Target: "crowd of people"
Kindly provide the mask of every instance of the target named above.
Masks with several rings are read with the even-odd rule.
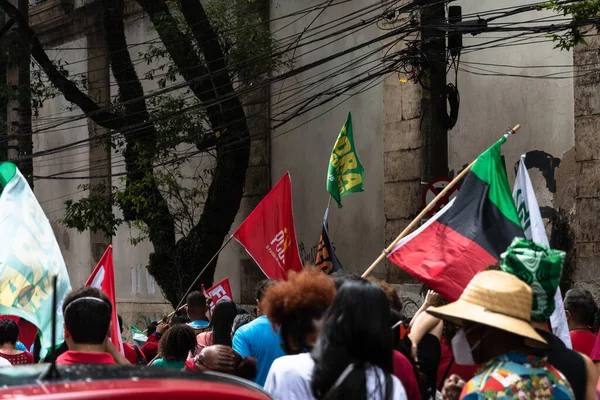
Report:
[[[475,275],[458,300],[448,302],[432,290],[425,290],[423,305],[411,319],[405,316],[401,299],[394,287],[382,281],[346,273],[328,275],[314,268],[291,274],[286,281],[263,280],[255,287],[255,311],[249,313],[230,300],[220,300],[211,311],[210,302],[201,292],[189,293],[185,312],[148,326],[148,337],[142,347],[123,342],[123,354],[110,342],[112,304],[100,290],[90,287],[73,290],[63,301],[65,344],[58,349],[55,360],[56,364],[125,364],[195,371],[217,371],[253,381],[276,399],[424,399],[595,399],[599,375],[600,343],[595,333],[597,306],[591,292],[581,289],[571,289],[566,293],[564,304],[573,350],[551,332],[550,317],[555,309],[554,296],[560,282],[565,254],[522,239],[515,239],[498,263]],[[0,319],[0,366],[33,363],[36,358],[18,342],[20,328],[12,319]]]

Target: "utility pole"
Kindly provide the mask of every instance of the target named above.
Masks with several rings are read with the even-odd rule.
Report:
[[[426,182],[435,177],[448,176],[448,143],[447,130],[442,124],[441,113],[447,110],[446,100],[443,96],[446,85],[446,52],[445,31],[438,28],[445,24],[446,19],[445,4],[435,0],[424,0],[421,12],[421,49],[426,60],[421,81],[423,88],[421,106],[422,113],[421,130],[421,135],[423,142],[423,154],[422,181]]]
[[[8,148],[7,137],[10,133],[7,123],[7,113],[0,111],[0,163],[8,160]],[[4,44],[0,44],[0,50],[2,53],[0,56],[0,85],[6,88],[7,80],[7,66],[6,59],[7,49]],[[0,26],[4,26],[7,18],[4,13],[0,13]],[[3,99],[0,103],[0,110],[4,110],[7,111],[7,104]]]
[[[30,57],[31,51],[29,42],[25,40],[20,40],[21,35],[17,35],[18,39],[13,41],[9,49],[9,61],[7,69],[7,83],[17,97],[8,102],[7,113],[7,121],[8,135],[16,138],[8,142],[8,159],[13,160],[19,160],[17,164],[21,172],[33,189],[33,161],[31,157],[33,152],[32,135],[32,114],[30,96]],[[29,0],[10,0],[18,8],[26,23],[28,23],[29,7]],[[22,28],[17,25],[17,32]]]

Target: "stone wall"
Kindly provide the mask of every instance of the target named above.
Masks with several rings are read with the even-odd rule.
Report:
[[[574,278],[578,285],[588,288],[598,297],[600,293],[600,276],[598,267],[600,263],[600,230],[597,225],[600,218],[600,141],[599,137],[600,127],[600,71],[589,72],[589,68],[584,65],[600,65],[600,37],[591,35],[587,40],[589,46],[577,46],[574,52],[575,76],[574,88],[575,92],[575,155],[577,179],[576,184],[576,220],[575,228],[576,268]]]

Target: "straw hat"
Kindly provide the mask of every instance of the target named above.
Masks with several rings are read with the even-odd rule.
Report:
[[[539,335],[531,325],[532,291],[528,285],[513,275],[499,271],[485,271],[476,275],[470,282],[459,299],[452,303],[439,307],[430,307],[427,312],[441,319],[449,321],[462,326],[464,321],[468,321],[493,327],[515,334],[542,344],[547,345],[546,341]]]

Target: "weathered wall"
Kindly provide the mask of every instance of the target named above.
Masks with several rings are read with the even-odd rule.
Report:
[[[520,40],[517,45],[497,46],[490,42],[516,33],[495,33],[463,36],[464,49],[460,61],[457,86],[460,92],[460,111],[456,127],[449,132],[449,167],[456,172],[465,166],[515,124],[521,124],[521,129],[503,145],[503,154],[510,184],[514,184],[515,166],[522,154],[527,153],[526,162],[543,216],[548,223],[547,227],[553,245],[571,250],[568,240],[573,234],[569,223],[575,214],[574,201],[574,125],[573,110],[574,104],[572,58],[572,52],[554,49],[551,41],[538,36]],[[505,1],[482,0],[477,2],[467,1],[458,1],[454,4],[462,6],[463,19],[472,19],[486,10],[530,4],[525,0]],[[501,21],[521,22],[539,18],[540,24],[544,23],[543,18],[551,15],[550,11],[532,11],[511,16]],[[557,218],[564,222],[554,230],[551,222]],[[448,82],[455,82],[454,69],[448,75]],[[481,50],[477,46],[490,48]]]
[[[84,74],[89,78],[90,94],[101,104],[116,95],[117,88],[107,63],[106,54],[99,49],[102,45],[102,33],[97,6],[83,7],[94,2],[90,0],[75,2],[75,11],[66,1],[52,0],[41,4],[43,12],[35,13],[34,24],[42,34],[42,41],[49,47],[62,49],[48,52],[51,58],[68,62],[69,74]],[[171,311],[154,281],[145,268],[153,246],[147,241],[134,246],[129,241],[140,234],[135,228],[121,226],[113,239],[118,309],[127,324],[132,323],[144,328],[145,323]],[[88,193],[77,189],[77,185],[91,183],[86,180],[38,180],[35,191],[55,231],[68,267],[73,287],[81,286],[89,276],[110,240],[99,234],[79,233],[60,224],[65,212],[64,202],[68,199],[76,200]],[[268,127],[269,88],[249,94],[247,100],[254,104],[247,114],[255,116],[249,119],[249,127],[253,138],[250,164],[242,206],[231,230],[237,227],[270,188]],[[94,175],[115,174],[125,171],[122,155],[110,154],[100,148],[83,146],[60,154],[36,159],[34,167],[37,175],[45,176],[66,171],[80,170],[77,175]],[[240,246],[233,242],[221,255],[215,275],[216,280],[229,277],[235,300],[241,299],[244,288],[247,297],[243,301],[250,302],[254,285],[261,275]],[[157,37],[148,19],[142,15],[128,1],[128,17],[125,31],[130,53],[140,78],[153,66],[139,61],[140,56]],[[100,135],[107,132],[85,119],[81,119],[48,133],[35,136],[35,152],[86,138],[92,134]],[[70,103],[60,96],[44,103],[33,130],[42,127],[47,118],[65,118],[81,114],[79,110],[65,112]],[[195,157],[182,168],[189,174],[200,166],[210,165],[210,157]],[[145,91],[157,89],[157,81],[142,80]],[[124,185],[118,176],[107,183],[119,187]],[[258,10],[266,21],[269,7]]]
[[[296,232],[301,254],[314,263],[314,252],[310,251],[318,242],[324,213],[328,200],[328,194],[325,189],[328,164],[332,148],[349,111],[352,111],[354,139],[358,154],[365,171],[364,192],[343,197],[343,208],[339,210],[333,201],[329,222],[330,235],[341,263],[349,271],[362,272],[381,251],[384,239],[385,216],[383,210],[383,144],[384,126],[383,85],[379,84],[374,88],[362,94],[347,98],[347,96],[295,118],[292,122],[272,131],[271,183],[276,183],[287,170],[291,173]],[[299,33],[318,15],[319,10],[299,20],[276,18],[319,4],[317,0],[277,0],[271,6],[272,29],[280,39]],[[317,50],[324,43],[318,43],[303,47],[295,51],[295,67],[301,66],[346,48],[354,46],[381,34],[377,27],[371,26],[334,43]],[[280,112],[286,108],[286,90],[305,83],[309,77],[337,66],[342,66],[366,53],[372,48],[354,52],[285,81],[273,84],[271,118],[281,118]],[[312,23],[316,27],[371,4],[370,0],[359,0],[328,8]],[[309,95],[349,79],[365,68],[347,72],[336,73],[329,81],[311,90],[302,91],[297,97],[305,98]],[[328,111],[332,106],[346,98],[345,104]],[[375,274],[383,277],[384,270],[379,268]],[[373,59],[381,57],[378,53]]]
[[[575,170],[577,174],[576,187],[576,205],[575,244],[577,249],[576,256],[576,269],[574,277],[578,284],[591,290],[598,297],[600,293],[600,272],[598,268],[600,264],[600,230],[597,225],[600,215],[600,142],[598,135],[600,128],[600,74],[596,68],[592,73],[586,65],[600,65],[600,39],[596,36],[592,36],[587,39],[589,46],[577,46],[574,53],[575,79]]]

